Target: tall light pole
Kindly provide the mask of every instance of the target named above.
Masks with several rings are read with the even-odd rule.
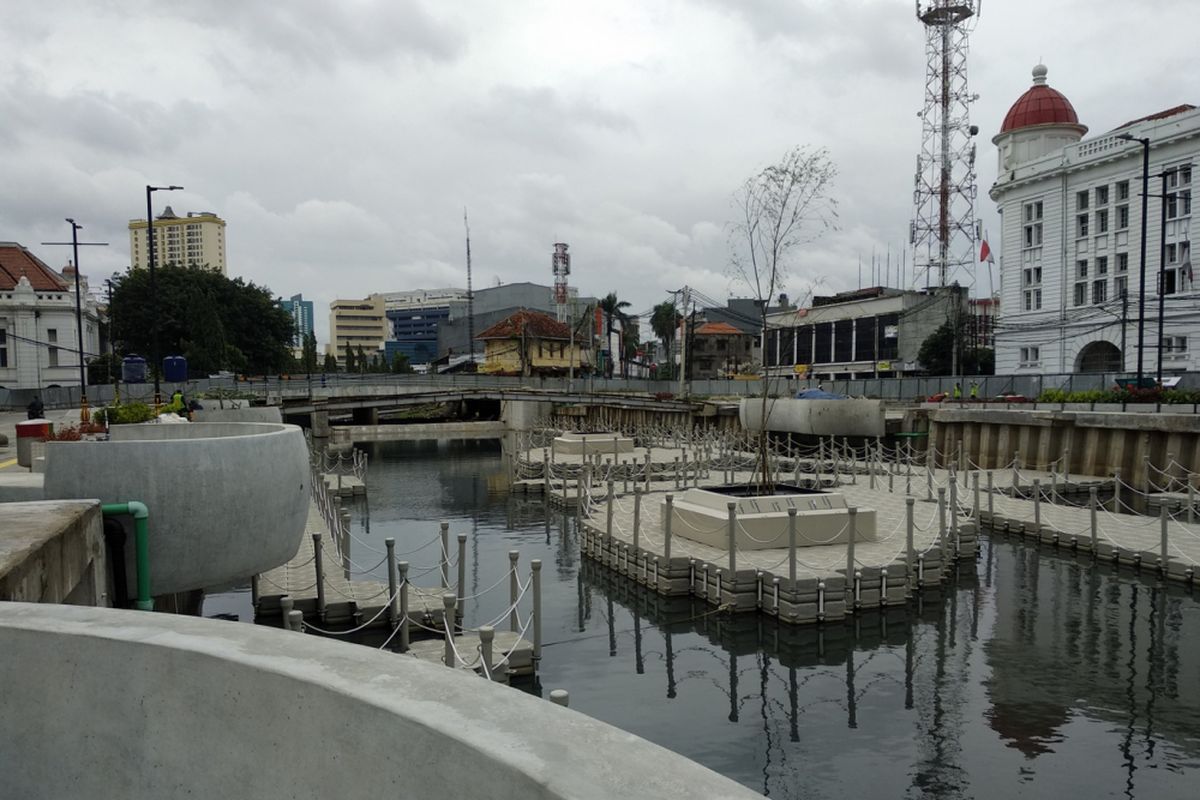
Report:
[[[146,190],[148,252],[148,266],[150,278],[151,309],[152,321],[151,327],[152,335],[151,369],[154,375],[154,407],[156,415],[161,405],[159,339],[159,323],[157,303],[155,249],[153,230],[152,193],[156,191],[168,191],[183,190],[182,186],[172,185],[163,187],[147,185]]]
[[[84,324],[82,312],[81,293],[81,273],[78,255],[80,245],[91,246],[107,246],[107,243],[91,242],[80,243],[78,239],[78,231],[83,227],[70,218],[66,218],[72,229],[72,242],[44,242],[42,245],[71,246],[73,253],[75,292],[75,299],[77,322],[77,340],[79,364],[80,398],[81,405],[80,416],[81,422],[86,423],[90,421],[90,412],[86,389],[87,384],[86,375],[86,366],[83,333]]]
[[[1169,197],[1167,191],[1167,182],[1170,175],[1170,171],[1165,171],[1160,175],[1161,183],[1160,205],[1161,209],[1160,249],[1160,259],[1158,284],[1157,379],[1158,386],[1162,387],[1163,358],[1164,316],[1165,312],[1166,264],[1167,206]]]
[[[1145,290],[1148,206],[1149,196],[1149,175],[1150,139],[1136,137],[1129,133],[1117,135],[1116,138],[1127,141],[1136,141],[1141,144],[1143,152],[1141,206],[1140,265],[1138,301],[1138,325],[1137,388],[1142,388],[1144,365]]]
[[[112,293],[114,281],[120,280],[120,273],[114,272],[110,278],[105,279],[107,290],[108,337],[110,346],[109,377],[114,387],[114,401],[119,403],[119,374],[115,370],[115,335],[114,318],[112,302]]]

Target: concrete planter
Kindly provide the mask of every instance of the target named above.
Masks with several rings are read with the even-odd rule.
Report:
[[[151,591],[155,595],[193,590],[245,577],[280,565],[294,556],[305,529],[310,493],[307,449],[300,428],[291,425],[244,423],[152,424],[114,426],[108,442],[48,442],[44,494],[46,499],[97,498],[106,503],[139,500],[149,506]]]
[[[767,401],[767,429],[773,431],[817,435],[862,436],[882,436],[885,432],[885,414],[883,401],[858,399],[830,400],[803,400],[788,398],[775,398]],[[739,416],[742,427],[751,431],[762,430],[762,397],[740,400]]]

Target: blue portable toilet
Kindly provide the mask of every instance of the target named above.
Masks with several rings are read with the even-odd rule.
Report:
[[[121,371],[122,381],[126,383],[145,383],[147,379],[147,364],[146,359],[135,354],[132,354],[122,359]]]
[[[166,381],[170,383],[179,383],[186,382],[187,378],[187,361],[185,357],[179,356],[168,356],[163,359],[163,374]]]

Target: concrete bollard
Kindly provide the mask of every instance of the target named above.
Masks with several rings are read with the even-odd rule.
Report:
[[[485,677],[490,680],[493,679],[493,649],[495,633],[494,627],[485,625],[479,627],[478,634],[480,642],[481,665]]]
[[[928,464],[926,465],[927,487],[927,501],[932,501],[933,497],[933,469],[932,465]]]
[[[976,527],[977,536],[980,529],[979,519],[981,502],[979,476],[977,471],[972,474],[973,504],[973,521]]]
[[[651,489],[651,455],[648,447],[644,460],[644,488],[645,492],[649,493]]]
[[[457,571],[457,586],[458,610],[461,615],[465,609],[466,562],[466,548],[467,536],[464,532],[457,535],[458,546]]]
[[[1165,502],[1160,507],[1160,551],[1161,567],[1165,575],[1167,569],[1169,560],[1168,537],[1169,514]]]
[[[1064,490],[1066,490],[1070,480],[1070,456],[1071,450],[1068,448],[1064,450],[1062,464],[1063,468],[1062,470],[1064,478]]]
[[[942,550],[943,560],[945,557],[947,534],[946,505],[946,491],[944,487],[939,487],[937,491],[937,502],[939,521],[939,544]]]
[[[915,552],[914,539],[915,533],[914,512],[915,498],[911,497],[906,497],[906,570],[910,586],[913,582],[912,577],[913,562],[915,558]]]
[[[1121,489],[1121,474],[1119,469],[1114,470],[1114,482],[1113,513],[1116,514],[1121,512],[1121,503],[1120,499]]]
[[[1188,473],[1188,483],[1187,492],[1188,498],[1187,521],[1190,525],[1194,523],[1195,509],[1195,497],[1194,474]]]
[[[1019,477],[1019,451],[1014,451],[1014,457],[1012,471],[1012,492],[1014,497],[1018,497],[1020,492]]]
[[[550,701],[555,704],[564,707],[569,707],[569,694],[567,690],[561,689],[555,689],[550,692]]]
[[[1041,486],[1040,479],[1036,478],[1033,481],[1034,522],[1035,524],[1035,534],[1040,536],[1041,522]]]
[[[517,604],[519,596],[519,585],[518,566],[519,552],[516,550],[510,550],[508,554],[510,565],[510,605],[509,616],[510,632],[516,632],[519,630],[517,609]]]
[[[449,588],[449,523],[443,520],[440,524],[441,547],[440,576],[440,585],[443,590]]]
[[[797,564],[797,539],[796,522],[797,508],[793,506],[788,508],[788,540],[789,554],[788,558],[789,566],[789,572],[790,588],[794,593],[796,580]]]
[[[727,539],[729,569],[731,577],[731,582],[735,580],[736,576],[736,547],[737,503],[734,501],[727,501],[728,522]]]
[[[322,534],[314,531],[311,535],[314,552],[314,564],[317,610],[318,618],[324,623],[326,614],[325,580],[323,567]]]
[[[950,527],[949,531],[953,539],[955,546],[955,554],[959,549],[958,500],[957,483],[957,475],[952,469],[949,480]]]
[[[847,509],[848,513],[848,528],[846,575],[847,594],[851,596],[853,591],[851,587],[855,571],[855,543],[857,531],[857,508],[852,506]],[[847,600],[847,605],[852,607],[853,597],[849,596]]]
[[[613,531],[613,516],[614,494],[614,482],[611,477],[607,482],[607,497],[606,520],[606,533],[611,539]]]
[[[293,631],[298,632],[303,632],[303,613],[302,611],[294,609],[288,612],[288,628]]]
[[[961,473],[967,471],[967,464],[963,439],[959,439],[957,444],[958,446],[958,468]]]
[[[533,633],[533,658],[538,661],[541,656],[542,639],[541,616],[542,599],[541,592],[541,573],[542,563],[540,559],[532,559],[531,564],[532,598],[532,614],[531,625]]]
[[[398,585],[397,574],[397,569],[395,561],[395,539],[389,536],[385,541],[389,599],[388,619],[390,627],[394,630],[398,619],[398,602],[397,589]]]
[[[409,648],[409,612],[408,603],[409,599],[408,580],[409,562],[401,561],[397,563],[400,581],[399,587],[400,601],[400,642],[401,652],[406,652]]]
[[[1089,488],[1090,531],[1091,551],[1094,558],[1098,549],[1098,517],[1097,510],[1098,506],[1097,489],[1095,486]]]
[[[250,576],[252,605],[256,612],[258,608],[260,599],[259,580],[258,574]]]
[[[669,569],[670,564],[672,543],[673,494],[668,493],[665,498],[666,508],[663,530],[664,538],[664,551],[663,555]]]
[[[994,514],[994,480],[992,471],[988,470],[986,474],[987,478],[988,508],[989,518],[991,519]]]
[[[632,544],[635,554],[640,547],[640,526],[641,510],[642,490],[635,486],[634,493],[634,500],[633,523]]]
[[[674,461],[675,487],[678,491],[681,487],[680,482],[680,460],[678,456],[674,456]]]
[[[294,600],[288,595],[283,595],[280,600],[281,627],[286,630],[290,630],[291,621],[289,616],[294,607]]]
[[[447,592],[442,595],[444,610],[444,623],[445,637],[444,660],[445,665],[452,668],[456,668],[456,657],[453,643],[454,629],[454,622],[456,615],[455,607],[456,599],[454,594]]]

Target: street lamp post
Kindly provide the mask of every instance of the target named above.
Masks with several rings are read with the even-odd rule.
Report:
[[[146,185],[148,256],[148,265],[150,280],[151,308],[152,322],[151,327],[152,337],[151,368],[154,375],[154,406],[156,415],[161,407],[159,336],[159,324],[157,302],[155,249],[153,230],[152,193],[156,191],[171,191],[180,190],[185,187],[175,185],[165,186]]]
[[[119,403],[119,381],[118,374],[115,370],[115,332],[112,298],[113,283],[120,278],[119,273],[114,272],[111,277],[105,280],[107,291],[108,341],[110,346],[109,377],[114,387],[114,401]]]
[[[1140,268],[1138,300],[1138,330],[1137,385],[1140,390],[1142,386],[1144,368],[1145,291],[1148,205],[1149,195],[1149,173],[1150,139],[1137,137],[1129,133],[1117,135],[1116,138],[1127,141],[1135,141],[1141,143],[1143,156],[1142,171],[1140,257]]]
[[[1157,373],[1157,383],[1161,388],[1163,368],[1164,307],[1166,283],[1166,260],[1167,208],[1169,197],[1167,191],[1167,182],[1170,175],[1169,170],[1160,174],[1161,182],[1160,204],[1161,208],[1160,251],[1158,306]]]

